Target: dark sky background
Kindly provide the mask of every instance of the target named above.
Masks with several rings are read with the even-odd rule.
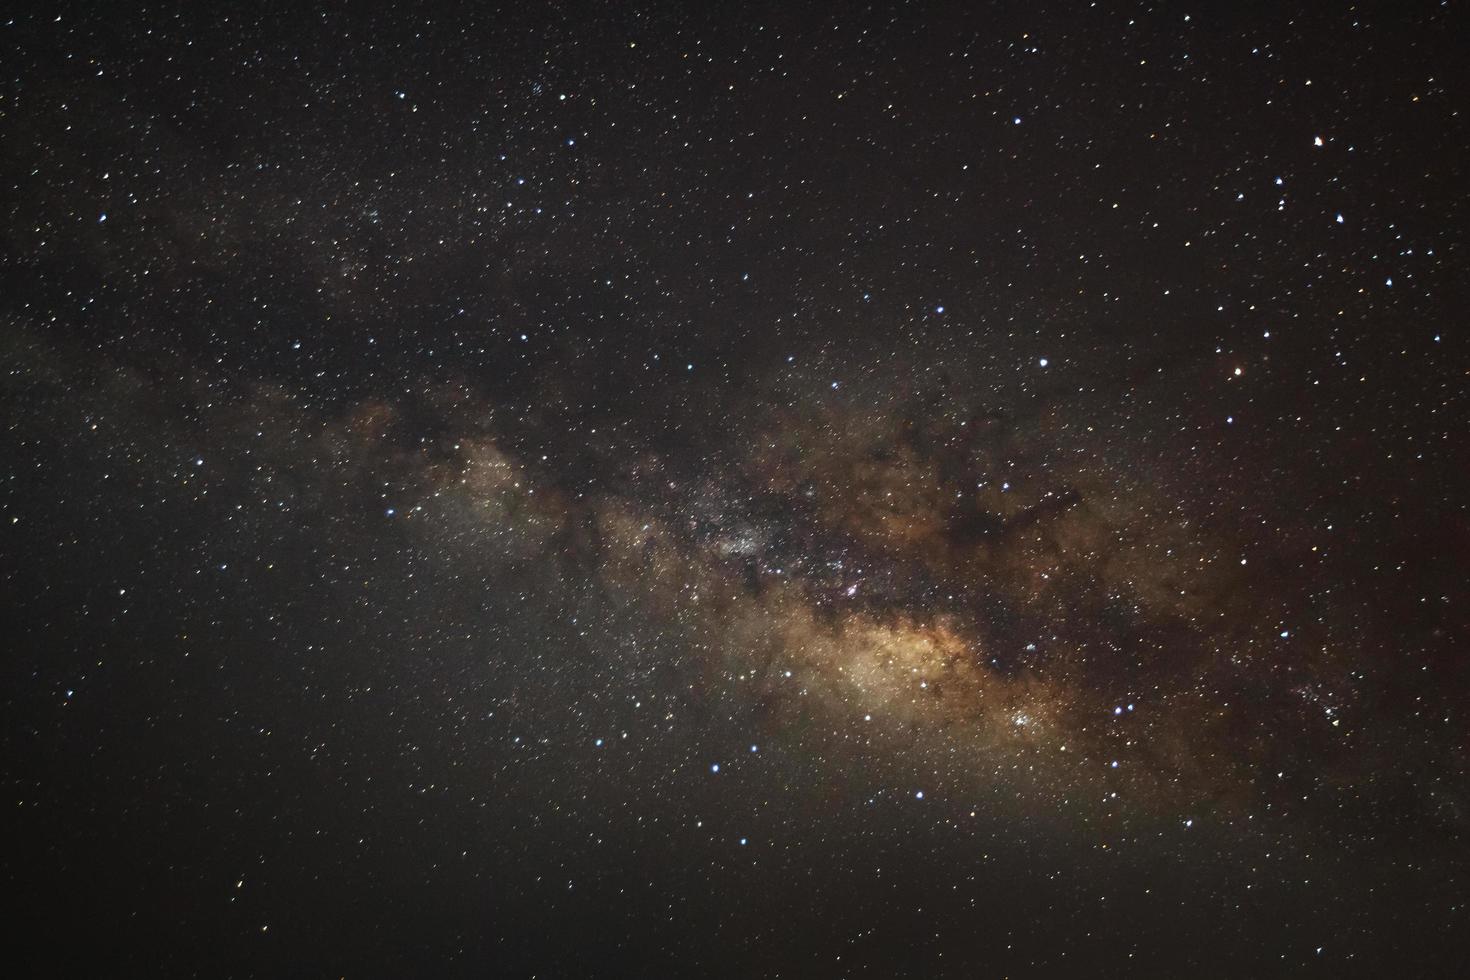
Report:
[[[1466,29],[1463,3],[530,4],[512,6],[72,4],[13,9],[0,24],[0,578],[7,624],[0,668],[0,772],[14,826],[0,868],[18,913],[14,976],[1460,976],[1470,948],[1470,673]]]

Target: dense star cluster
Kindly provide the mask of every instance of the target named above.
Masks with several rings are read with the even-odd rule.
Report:
[[[322,976],[1458,976],[1470,951],[1470,714],[1470,361],[1467,357],[1465,22],[1457,3],[1272,6],[1106,4],[668,4],[266,7],[73,5],[12,11],[0,25],[0,575],[7,613],[0,771],[16,833],[0,868],[22,906],[13,975]]]

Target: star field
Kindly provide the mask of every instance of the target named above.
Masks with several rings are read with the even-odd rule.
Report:
[[[15,975],[318,976],[1459,976],[1469,918],[1466,429],[1464,12],[1458,5],[784,4],[260,7],[36,8],[0,22],[0,405],[0,570],[8,619],[1,774],[17,830],[2,872],[21,905]]]

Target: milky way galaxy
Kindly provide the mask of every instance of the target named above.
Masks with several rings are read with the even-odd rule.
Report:
[[[4,26],[0,343],[5,417],[0,520],[8,620],[3,775],[21,831],[3,869],[25,907],[15,975],[346,976],[1458,976],[1469,922],[1466,427],[1463,70],[1454,7],[1215,12],[1128,5],[841,8],[788,4],[725,10],[689,5],[293,12],[76,10],[18,15]]]

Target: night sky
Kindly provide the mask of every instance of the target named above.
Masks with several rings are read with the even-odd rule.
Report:
[[[1470,357],[1466,357],[1469,20],[1463,4],[851,3],[527,3],[514,5],[38,5],[0,18],[0,581],[3,592],[0,769],[11,826],[0,870],[12,901],[7,976],[484,976],[1460,977],[1470,949]]]

